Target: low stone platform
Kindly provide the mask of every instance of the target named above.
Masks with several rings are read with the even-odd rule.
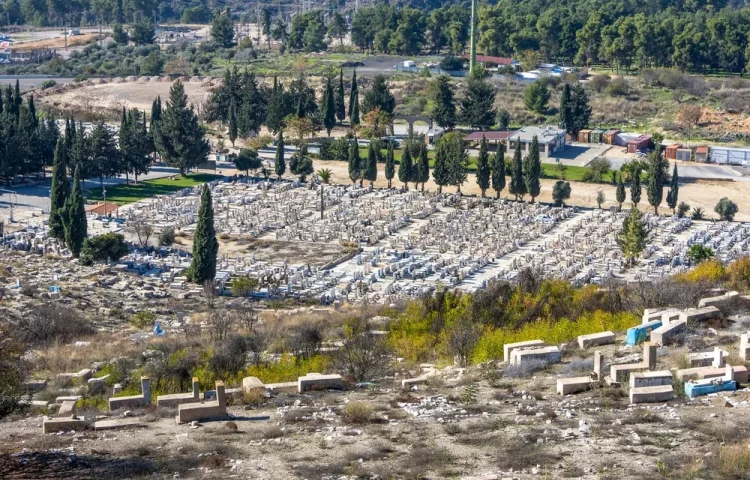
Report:
[[[146,428],[149,426],[139,418],[123,418],[121,419],[102,420],[94,423],[93,427],[95,431],[108,430],[113,430],[129,428]]]
[[[560,363],[562,359],[562,354],[560,350],[557,346],[545,346],[547,347],[527,348],[519,348],[512,351],[510,359],[510,365],[519,365],[529,361],[540,360],[549,363]]]
[[[298,378],[298,393],[302,393],[308,390],[320,388],[321,389],[343,389],[343,384],[342,377],[337,374],[326,375],[315,373],[308,373],[307,375]]]
[[[612,344],[616,343],[615,342],[615,333],[608,331],[604,331],[606,332],[602,332],[586,335],[582,335],[577,338],[578,343],[580,348],[584,349],[596,346]]]
[[[43,422],[43,433],[53,433],[61,431],[81,431],[88,427],[89,423],[82,417],[71,417],[67,418],[45,418]]]
[[[540,340],[530,340],[532,341],[517,342],[504,345],[504,355],[503,360],[506,362],[510,362],[512,352],[518,348],[541,347],[546,345],[544,341]]]
[[[651,371],[631,373],[629,382],[630,388],[638,388],[654,386],[672,385],[673,379],[672,371],[664,370],[658,371]]]
[[[687,322],[684,320],[677,320],[661,326],[653,330],[650,335],[650,341],[655,344],[662,346],[669,344],[674,336],[686,330],[687,328]]]
[[[630,401],[632,404],[645,403],[652,403],[663,402],[671,400],[674,398],[674,394],[672,385],[663,385],[659,386],[652,386],[636,388],[630,388]]]
[[[557,379],[557,394],[561,395],[565,395],[582,392],[591,389],[593,385],[599,383],[590,377],[573,377],[569,378]]]

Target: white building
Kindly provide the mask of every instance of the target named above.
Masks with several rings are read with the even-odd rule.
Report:
[[[566,142],[564,129],[560,129],[554,126],[542,126],[538,127],[528,126],[517,131],[508,137],[509,144],[509,148],[514,150],[519,147],[523,153],[528,151],[535,136],[538,141],[540,156],[553,157],[555,153],[563,150],[567,147]]]

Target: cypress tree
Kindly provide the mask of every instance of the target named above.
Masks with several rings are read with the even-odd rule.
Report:
[[[662,161],[660,152],[654,151],[651,155],[649,166],[647,193],[648,202],[654,209],[654,214],[658,215],[658,207],[661,203],[663,198],[664,176],[664,170],[662,167]]]
[[[511,183],[509,188],[509,192],[514,195],[516,200],[523,199],[523,197],[527,192],[523,174],[523,165],[521,156],[520,143],[515,150],[513,158],[513,168],[511,172]]]
[[[539,195],[540,190],[541,165],[537,138],[535,135],[530,146],[528,155],[525,160],[524,171],[524,181],[527,193],[529,193],[532,198],[532,204],[535,198]]]
[[[678,193],[679,189],[677,164],[675,162],[672,175],[670,184],[670,188],[668,192],[667,199],[668,207],[673,210],[673,215],[677,214],[676,213],[676,209],[678,202]]]
[[[286,163],[284,153],[285,148],[283,136],[283,131],[279,130],[276,153],[275,157],[274,170],[278,177],[280,181],[286,170]]]
[[[126,175],[126,184],[129,184],[128,175],[131,169],[130,160],[130,149],[135,140],[134,136],[136,135],[129,123],[131,118],[127,113],[125,107],[122,107],[120,128],[118,134],[118,144],[122,159],[122,163],[123,169]]]
[[[71,252],[74,258],[78,258],[82,250],[84,241],[87,237],[87,221],[81,184],[80,179],[80,167],[77,167],[75,171],[73,191],[67,200],[64,209],[64,222],[65,242],[68,248]]]
[[[492,187],[496,192],[496,198],[500,199],[500,193],[506,187],[505,168],[505,146],[502,142],[499,146],[492,163]]]
[[[429,180],[430,176],[429,158],[426,144],[423,141],[420,146],[419,155],[418,161],[416,165],[417,175],[415,182],[418,182],[422,184],[422,192],[424,192],[425,187],[425,183]]]
[[[356,181],[361,179],[362,173],[362,164],[359,152],[359,147],[357,138],[355,137],[353,140],[353,144],[349,146],[349,151],[348,168],[349,176],[353,183],[356,183]]]
[[[266,125],[271,132],[275,134],[283,129],[283,121],[287,111],[286,108],[283,87],[283,85],[279,84],[277,79],[274,75],[273,87],[269,97],[266,120]]]
[[[333,88],[330,79],[329,79],[327,83],[324,99],[324,119],[323,121],[329,137],[332,129],[336,123],[336,108]]]
[[[457,186],[457,193],[461,194],[461,186],[466,181],[467,175],[467,171],[468,153],[464,146],[462,137],[458,135],[454,134],[449,139],[447,151],[448,165],[448,177],[451,185]]]
[[[489,162],[488,142],[483,135],[480,145],[479,155],[477,160],[476,181],[481,191],[482,198],[486,197],[486,191],[490,186],[491,174]]]
[[[641,173],[639,168],[636,168],[633,174],[633,178],[631,182],[630,193],[631,191],[631,200],[634,207],[640,202],[641,196]]]
[[[150,128],[152,132],[159,122],[160,121],[162,112],[160,96],[156,96],[158,97],[153,101],[152,105],[151,114],[151,121]]]
[[[359,119],[358,115],[359,111],[358,98],[358,90],[356,70],[354,70],[352,80],[351,89],[350,87],[349,104],[348,112],[350,120],[354,125],[353,119],[354,119],[354,107],[356,104],[357,110],[357,124],[359,123]]]
[[[447,150],[448,150],[448,146],[447,139],[444,137],[437,142],[435,153],[435,161],[432,173],[434,181],[438,187],[438,194],[442,193],[442,187],[450,184]]]
[[[193,242],[193,257],[190,272],[192,280],[199,284],[215,279],[217,255],[219,246],[216,236],[214,224],[214,213],[212,205],[212,199],[210,189],[206,183],[203,186],[198,216]]]
[[[238,127],[236,106],[233,101],[230,106],[228,128],[229,137],[233,147],[235,146],[235,142],[238,136]]]
[[[399,180],[403,183],[406,190],[408,190],[408,182],[412,180],[413,174],[413,168],[411,155],[409,149],[405,148],[403,152],[402,158],[399,165],[398,174]]]
[[[388,182],[388,188],[390,189],[392,186],[392,180],[395,175],[395,160],[393,147],[393,143],[389,142],[388,146],[384,171],[385,176]]]
[[[355,92],[353,95],[353,100],[351,101],[352,113],[350,116],[350,122],[351,126],[356,126],[360,124],[359,103],[359,93]]]
[[[619,205],[618,210],[622,210],[622,204],[625,202],[626,198],[625,186],[622,180],[622,173],[620,173],[618,177],[617,185],[616,190],[616,200]]]
[[[378,174],[377,165],[377,155],[376,150],[373,143],[371,142],[368,148],[368,155],[365,167],[362,172],[362,179],[370,180],[370,185],[373,186]]]
[[[65,203],[70,194],[70,187],[67,177],[68,156],[65,139],[59,138],[55,149],[50,196],[50,208],[49,221],[50,235],[55,238],[61,241],[65,241],[65,230],[63,220]]]
[[[571,89],[569,84],[565,83],[562,91],[559,110],[560,122],[560,127],[564,129],[570,133],[570,129],[573,124],[570,105],[571,97]]]
[[[344,71],[340,70],[339,83],[336,93],[335,101],[336,111],[336,116],[339,121],[340,122],[346,119],[346,115],[345,94],[345,90],[343,78],[343,72]]]

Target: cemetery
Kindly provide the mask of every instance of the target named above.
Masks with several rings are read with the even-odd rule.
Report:
[[[25,417],[2,424],[10,436],[38,449],[50,442],[75,448],[77,458],[103,451],[122,459],[137,456],[149,462],[175,458],[168,476],[236,473],[246,478],[261,478],[272,468],[279,478],[345,478],[349,471],[366,478],[388,470],[398,479],[425,472],[462,478],[645,478],[667,465],[679,472],[676,455],[722,455],[729,427],[750,435],[731,418],[750,408],[747,361],[750,351],[750,300],[745,289],[716,283],[693,299],[660,301],[639,309],[625,329],[605,323],[552,342],[542,329],[539,337],[505,337],[490,359],[461,358],[460,341],[451,357],[437,344],[435,362],[414,361],[407,349],[360,352],[346,337],[352,316],[365,318],[369,345],[400,341],[393,326],[413,302],[423,302],[444,287],[464,296],[518,283],[531,272],[598,296],[618,280],[623,285],[663,281],[693,270],[686,254],[692,245],[709,245],[724,265],[748,255],[747,224],[726,222],[705,222],[643,214],[648,227],[647,247],[634,266],[628,267],[615,239],[626,214],[611,210],[590,210],[434,193],[337,186],[268,182],[214,182],[212,188],[216,232],[220,245],[215,280],[217,299],[187,277],[201,193],[190,189],[121,207],[118,219],[89,217],[90,230],[132,234],[134,226],[145,222],[159,230],[173,227],[182,243],[168,247],[135,246],[117,262],[84,265],[70,260],[70,253],[47,234],[44,225],[5,236],[3,309],[19,318],[39,301],[60,309],[90,312],[97,329],[36,351],[46,360],[59,348],[57,367],[38,368],[24,385]],[[225,351],[234,339],[219,321],[225,313],[238,315],[233,328],[255,342],[261,330],[273,340],[236,355]],[[234,298],[231,285],[239,277],[257,281],[246,299]],[[305,326],[330,324],[323,338],[308,340]],[[192,355],[203,358],[202,367],[179,369]],[[275,258],[254,247],[261,243],[279,246]],[[324,363],[312,363],[306,347],[330,359]],[[132,320],[147,309],[154,314],[141,324]],[[333,462],[332,451],[342,452],[344,463]],[[166,469],[150,465],[146,470],[167,475]],[[233,370],[223,366],[233,358],[241,362]],[[470,459],[460,463],[458,450]]]

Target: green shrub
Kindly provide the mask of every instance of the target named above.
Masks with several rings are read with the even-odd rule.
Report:
[[[43,81],[40,86],[43,90],[51,88],[57,85],[57,83],[56,81],[52,79],[50,79]]]
[[[82,257],[85,261],[98,262],[117,261],[129,252],[129,248],[122,234],[108,233],[91,238],[87,238],[84,242],[82,253]]]
[[[156,314],[149,310],[145,310],[135,314],[129,319],[129,323],[138,329],[144,329],[153,326],[156,319]]]

